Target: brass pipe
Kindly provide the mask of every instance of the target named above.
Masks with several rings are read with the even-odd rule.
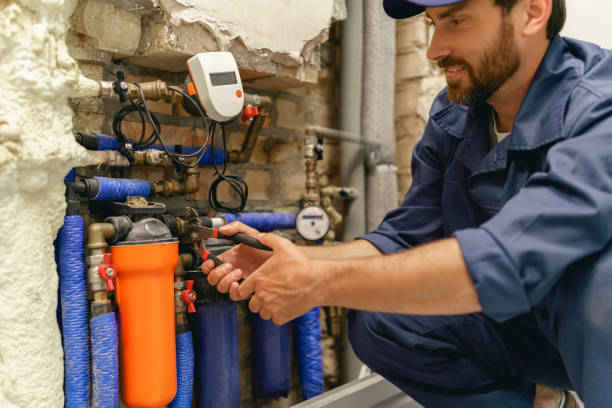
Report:
[[[241,150],[232,150],[229,154],[228,162],[235,163],[245,163],[249,161],[264,123],[265,119],[269,116],[269,111],[272,101],[270,97],[264,96],[260,96],[259,99],[258,114],[248,128],[246,136],[242,145]]]
[[[199,170],[196,168],[186,168],[182,174],[181,179],[165,179],[155,182],[153,191],[155,195],[159,195],[169,197],[194,193],[199,190]]]
[[[99,253],[100,248],[102,250],[101,253],[103,254],[103,249],[108,246],[107,239],[112,238],[116,234],[116,230],[112,223],[92,223],[88,228],[88,239],[87,248],[91,250],[92,255]]]
[[[106,285],[104,281],[98,274],[98,268],[104,261],[104,251],[108,244],[106,240],[116,236],[116,230],[113,224],[109,223],[92,223],[88,228],[88,237],[86,246],[89,251],[89,255],[86,260],[88,266],[87,273],[88,286],[92,294],[93,300],[91,305],[92,315],[96,316],[100,314],[111,312],[111,304],[106,291]]]
[[[159,80],[149,82],[139,83],[145,98],[151,100],[165,100],[171,103],[180,103],[184,97],[179,93],[168,90],[166,82]],[[126,91],[126,96],[130,99],[141,99],[140,91],[135,83],[127,83],[128,87]]]

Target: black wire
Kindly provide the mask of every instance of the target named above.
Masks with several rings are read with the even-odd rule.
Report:
[[[144,149],[152,145],[157,141],[161,145],[162,149],[173,163],[183,167],[197,167],[199,162],[206,152],[210,138],[210,128],[204,114],[191,96],[179,89],[174,87],[167,87],[167,89],[181,94],[194,105],[200,114],[204,127],[206,138],[201,147],[194,152],[190,153],[180,153],[170,152],[167,147],[160,134],[161,128],[159,121],[148,109],[142,88],[139,83],[133,83],[138,87],[141,99],[137,104],[132,101],[118,112],[113,119],[113,131],[117,139],[124,145],[129,142],[126,137],[121,128],[122,122],[128,114],[138,112],[142,125],[141,138],[137,141],[133,142],[133,148],[139,150]],[[153,129],[152,133],[145,139],[146,118],[147,118]],[[185,158],[197,157],[193,164],[185,164]]]
[[[221,128],[224,155],[227,159],[227,152],[225,126],[224,123],[213,122],[211,128],[213,155],[213,166],[217,177],[212,183],[209,190],[209,194],[208,198],[210,206],[217,211],[238,212],[242,211],[246,205],[248,197],[248,186],[243,177],[235,175],[224,175],[227,168],[227,160],[224,160],[222,169],[220,172],[216,161],[216,155],[214,154],[216,127],[218,123]],[[227,182],[232,189],[237,193],[240,198],[240,204],[236,207],[230,207],[219,202],[217,196],[217,192],[218,186],[223,182]]]

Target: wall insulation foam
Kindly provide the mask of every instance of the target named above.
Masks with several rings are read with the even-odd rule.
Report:
[[[72,135],[72,113],[66,100],[82,83],[76,62],[68,55],[65,40],[69,18],[75,6],[75,0],[1,0],[0,6],[0,164],[0,300],[0,408],[63,407],[63,357],[60,336],[56,319],[57,291],[58,282],[54,254],[53,242],[63,221],[65,207],[63,178],[72,166],[94,164],[86,151],[76,144]]]

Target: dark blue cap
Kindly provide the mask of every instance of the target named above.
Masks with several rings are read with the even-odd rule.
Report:
[[[397,19],[401,19],[411,17],[421,13],[425,10],[426,7],[433,7],[446,6],[463,1],[465,0],[387,0],[383,0],[383,7],[386,13],[391,17]]]

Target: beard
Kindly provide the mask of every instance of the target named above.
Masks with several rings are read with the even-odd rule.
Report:
[[[516,73],[521,64],[521,58],[514,42],[512,25],[509,18],[503,18],[502,26],[498,32],[498,36],[494,41],[483,53],[480,59],[478,70],[461,58],[446,57],[437,64],[442,68],[457,65],[465,67],[469,77],[470,84],[462,86],[460,80],[448,81],[447,96],[452,103],[471,106],[486,101],[511,77]]]

